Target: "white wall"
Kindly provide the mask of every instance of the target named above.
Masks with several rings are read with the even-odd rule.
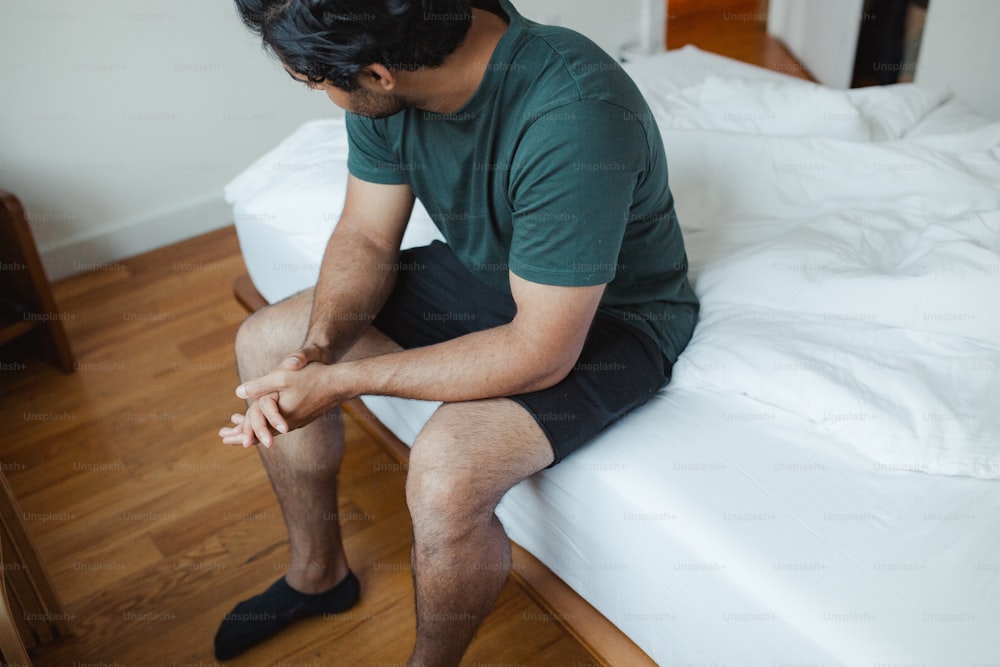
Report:
[[[111,0],[75,3],[58,0],[2,3],[0,16],[0,185],[21,197],[51,279],[61,277],[100,262],[108,262],[230,223],[231,217],[221,198],[221,187],[243,167],[308,118],[333,114],[334,107],[321,95],[291,83],[284,71],[261,52],[258,41],[241,26],[231,1],[188,0],[158,3]]]
[[[71,3],[64,0],[0,1],[0,186],[17,194],[24,204],[50,278],[54,279],[229,224],[232,218],[220,192],[227,181],[306,120],[338,113],[324,95],[292,83],[277,63],[263,55],[258,41],[239,23],[232,0],[177,0],[167,3],[105,0]],[[586,32],[614,55],[626,41],[637,39],[639,0],[612,6],[599,0],[527,0],[515,4],[529,18],[554,21]]]
[[[656,0],[620,0],[614,3],[603,0],[511,0],[522,15],[538,22],[569,27],[588,36],[610,54],[619,58],[623,46],[630,42],[636,43],[640,42],[640,22],[643,8],[649,14],[649,6]],[[666,22],[666,0],[661,0],[664,9],[659,14],[659,20]],[[665,35],[666,26],[662,25],[659,32]]]
[[[996,72],[1000,59],[1000,3],[995,0],[930,0],[924,34],[916,71],[916,83],[945,86],[953,90],[959,98],[990,117],[1000,120],[1000,75]]]

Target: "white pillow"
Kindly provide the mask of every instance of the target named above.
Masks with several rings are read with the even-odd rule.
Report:
[[[915,127],[934,110],[946,102],[950,96],[944,89],[928,88],[913,84],[898,84],[886,86],[874,86],[847,91],[847,97],[858,109],[872,128],[872,138],[876,141],[892,141],[901,138]]]
[[[663,121],[672,129],[700,129],[773,136],[815,136],[862,142],[870,141],[872,133],[869,124],[845,93],[807,82],[789,78],[785,81],[727,79],[711,76],[701,83],[662,99]]]

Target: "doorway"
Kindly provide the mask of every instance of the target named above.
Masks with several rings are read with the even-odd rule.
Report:
[[[668,15],[666,40],[668,49],[675,49],[690,44],[707,51],[804,79],[814,80],[807,69],[776,39],[767,34],[766,26],[769,0],[667,0]]]

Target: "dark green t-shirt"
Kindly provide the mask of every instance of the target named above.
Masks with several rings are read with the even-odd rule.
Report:
[[[348,113],[349,171],[360,180],[386,184],[410,184],[462,264],[498,291],[510,294],[508,270],[526,280],[549,285],[586,286],[608,283],[600,307],[652,336],[672,363],[687,343],[697,320],[698,301],[687,281],[687,259],[668,184],[667,164],[661,138],[651,112],[635,85],[618,64],[588,39],[568,29],[539,25],[520,16],[506,0],[500,2],[510,25],[496,48],[478,90],[462,109],[447,116],[411,108],[379,121]]]

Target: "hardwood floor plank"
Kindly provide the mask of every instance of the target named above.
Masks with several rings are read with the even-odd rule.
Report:
[[[89,597],[104,589],[120,584],[147,568],[163,560],[164,555],[146,534],[136,538],[109,543],[88,544],[73,552],[72,562],[69,557],[58,560],[59,570],[50,570],[51,575],[59,581],[59,595],[64,604],[72,604]]]

